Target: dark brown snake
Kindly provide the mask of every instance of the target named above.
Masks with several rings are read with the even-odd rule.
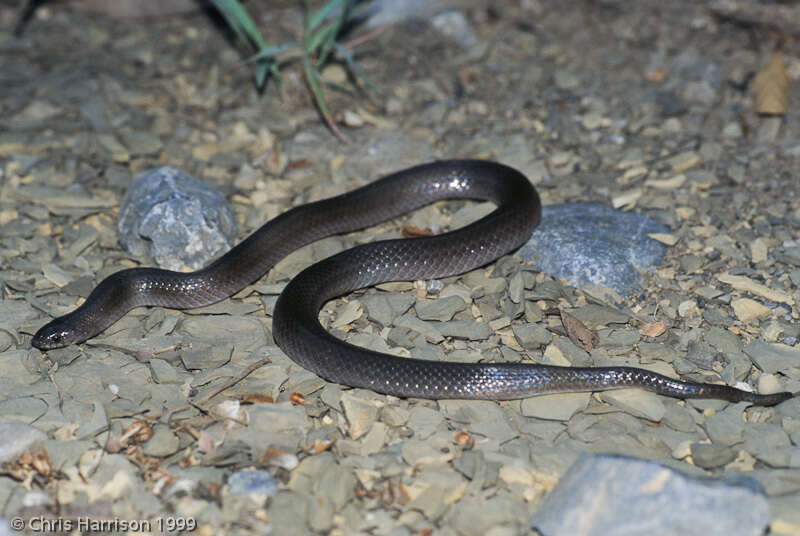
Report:
[[[515,250],[528,240],[541,217],[540,197],[526,177],[510,167],[489,161],[455,160],[425,164],[394,173],[364,187],[336,197],[299,206],[271,220],[209,266],[189,274],[151,268],[137,268],[120,271],[103,280],[78,309],[43,326],[32,339],[33,346],[45,350],[78,343],[97,335],[134,307],[153,306],[188,309],[208,305],[227,298],[262,277],[274,264],[297,248],[327,236],[362,229],[442,199],[462,198],[493,201],[498,209],[466,227],[436,236],[365,243],[326,259],[304,270],[287,285],[274,306],[273,337],[280,348],[295,362],[329,381],[402,397],[481,399],[513,399],[548,393],[604,390],[634,386],[677,398],[714,398],[773,406],[793,396],[789,393],[755,394],[724,385],[679,381],[647,370],[630,367],[564,367],[525,363],[473,363],[439,362],[385,355],[340,341],[321,326],[317,315],[326,301],[358,289],[389,281],[439,278],[462,273],[481,267]]]

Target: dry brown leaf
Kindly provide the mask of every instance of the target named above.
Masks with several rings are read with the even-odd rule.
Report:
[[[465,450],[469,450],[473,447],[475,442],[473,436],[463,429],[460,429],[454,433],[453,442],[458,446]]]
[[[275,402],[274,398],[268,395],[257,393],[251,393],[242,395],[241,400],[242,403],[254,404],[259,403],[273,403]]]
[[[264,453],[260,460],[259,465],[263,467],[268,466],[273,466],[282,468],[290,471],[298,466],[299,460],[295,454],[278,449],[267,449]]]
[[[317,438],[310,444],[305,447],[304,451],[311,454],[318,454],[328,450],[332,447],[336,440],[327,438],[323,439]]]
[[[788,93],[790,81],[785,66],[783,54],[779,52],[774,54],[768,63],[756,76],[753,82],[754,97],[756,110],[759,114],[782,115],[786,113]]]
[[[599,338],[596,332],[588,328],[574,316],[564,311],[560,311],[561,320],[571,341],[579,347],[587,351],[591,351],[599,342]]]
[[[41,475],[46,477],[50,475],[52,471],[51,463],[47,451],[42,449],[33,454],[32,467]]]
[[[2,464],[2,468],[0,472],[5,472],[14,479],[18,481],[23,482],[33,477],[34,472],[45,477],[51,476],[52,468],[48,453],[44,448],[33,452],[27,451],[20,454],[17,459],[12,462]]]
[[[429,229],[422,229],[418,227],[411,225],[407,225],[402,228],[401,233],[404,238],[412,238],[432,236],[435,234]]]
[[[649,337],[657,337],[665,333],[666,329],[666,325],[663,321],[659,320],[659,321],[646,324],[640,328],[639,332],[643,335]]]

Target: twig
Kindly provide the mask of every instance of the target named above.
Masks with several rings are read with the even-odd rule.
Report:
[[[231,387],[242,380],[257,369],[272,362],[269,358],[265,358],[250,365],[243,370],[236,376],[232,378],[219,387],[213,390],[199,400],[193,403],[193,405],[198,406],[202,405],[209,401],[212,398],[223,391]]]

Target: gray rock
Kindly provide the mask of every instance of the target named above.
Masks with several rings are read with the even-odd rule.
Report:
[[[272,498],[268,510],[268,517],[272,530],[272,534],[290,534],[294,536],[303,536],[311,534],[307,524],[310,509],[309,504],[309,499],[302,494],[290,491],[282,491]]]
[[[149,361],[149,364],[154,381],[160,384],[169,384],[182,383],[182,379],[175,368],[168,362],[162,359],[154,358]]]
[[[693,48],[686,48],[670,62],[669,69],[672,74],[685,80],[699,82],[704,82],[715,88],[719,87],[722,81],[722,75],[719,67],[711,60],[701,55],[701,53]]]
[[[742,441],[745,424],[742,414],[745,408],[750,403],[740,403],[729,407],[706,418],[702,425],[708,436],[714,444],[725,446],[732,446]]]
[[[160,457],[164,457],[172,455],[178,450],[180,443],[178,438],[167,426],[161,425],[157,425],[154,431],[154,435],[144,444],[143,449],[144,453],[149,456]]]
[[[516,272],[511,278],[509,282],[509,290],[508,288],[509,299],[514,303],[520,303],[524,296],[524,289],[525,289],[523,272]]]
[[[580,78],[575,74],[569,71],[561,69],[554,72],[554,83],[558,88],[566,91],[570,91],[578,88],[581,84]]]
[[[800,492],[800,480],[797,469],[757,469],[746,474],[756,479],[763,487],[766,494],[771,497],[787,495],[791,493],[796,493]]]
[[[782,429],[780,425],[767,422],[755,422],[748,423],[744,430],[743,436],[744,442],[743,449],[755,455],[791,446],[791,441],[786,432]]]
[[[391,426],[402,426],[406,424],[410,415],[409,410],[403,407],[392,405],[388,405],[381,411],[381,421]]]
[[[500,307],[500,303],[496,296],[492,295],[488,295],[475,299],[475,303],[478,307],[483,318],[487,322],[492,321],[504,315]],[[539,320],[538,318],[534,318],[533,322]],[[534,308],[538,310],[536,306],[531,304]],[[526,306],[530,304],[530,302],[526,302]]]
[[[794,446],[790,447],[788,446],[770,450],[766,450],[756,453],[755,457],[759,460],[772,467],[783,468],[789,468],[800,469],[800,447]]]
[[[447,466],[435,465],[430,465],[423,467],[415,479],[415,484],[422,488],[422,492],[405,505],[405,508],[421,511],[428,520],[434,520],[441,516],[454,497],[460,497],[459,489],[466,489],[466,482],[462,475]]]
[[[770,344],[756,340],[744,346],[743,350],[758,367],[763,371],[772,374],[793,367],[800,367],[800,349],[780,344]]]
[[[234,217],[221,194],[178,168],[167,166],[150,170],[139,175],[134,181],[122,200],[118,228],[121,244],[131,254],[150,257],[157,265],[167,269],[179,270],[185,267],[195,270],[204,266],[214,257],[229,250],[236,235],[236,225]]]
[[[106,413],[105,408],[100,401],[95,400],[93,403],[93,411],[90,419],[82,423],[79,429],[76,433],[77,439],[87,439],[92,438],[99,433],[106,431],[109,425],[108,421],[108,417]]]
[[[491,401],[463,400],[443,400],[439,402],[440,411],[451,421],[465,424],[467,430],[475,434],[503,443],[518,435],[511,423],[507,414],[503,411],[502,407]]]
[[[619,389],[601,393],[601,399],[620,409],[637,417],[641,417],[649,420],[653,422],[660,422],[664,416],[666,411],[663,401],[659,396],[651,392],[638,389]]]
[[[204,348],[206,352],[215,354],[206,358],[199,356],[191,357],[192,361],[199,363],[205,363],[211,366],[219,366],[209,364],[213,361],[226,362],[225,354],[230,355],[231,344],[235,346],[235,350],[251,350],[264,346],[267,342],[267,336],[264,326],[257,318],[246,316],[213,315],[215,316],[194,316],[184,319],[180,330],[204,343],[193,343],[192,349]]]
[[[365,456],[369,456],[378,452],[383,448],[386,442],[388,426],[382,422],[376,422],[370,428],[368,433],[358,440],[342,439],[337,442],[337,446],[340,452],[344,455]]]
[[[461,11],[452,10],[437,14],[430,19],[431,25],[444,35],[452,39],[462,47],[467,48],[474,46],[478,40],[466,16]]]
[[[621,295],[628,296],[640,288],[639,270],[649,270],[660,264],[665,250],[664,246],[648,237],[648,233],[667,233],[668,229],[655,221],[636,213],[617,211],[606,205],[595,203],[566,203],[544,207],[541,223],[528,242],[518,252],[524,259],[533,261],[535,266],[550,276],[565,280],[572,285],[578,287],[590,284],[602,285],[613,289]]]
[[[576,413],[585,409],[588,405],[591,398],[591,393],[561,393],[536,396],[524,399],[521,403],[521,412],[524,416],[552,420],[568,420]]]
[[[552,342],[552,334],[545,328],[537,324],[521,324],[523,325],[513,324],[512,329],[517,341],[524,349],[537,349]]]
[[[247,444],[254,452],[262,452],[269,446],[280,448],[291,451],[295,449],[311,427],[311,423],[302,406],[294,406],[288,402],[272,404],[257,404],[247,409],[251,421],[247,427],[230,431],[228,436],[230,440],[240,440]]]
[[[442,400],[438,402],[439,408],[442,414],[451,421],[459,423],[468,424],[482,423],[496,421],[506,421],[508,417],[501,406],[492,401],[470,400]]]
[[[649,362],[656,360],[660,360],[671,364],[678,356],[678,355],[675,349],[663,343],[658,343],[640,342],[638,345],[639,353],[644,361]]]
[[[593,364],[589,353],[575,345],[568,337],[556,337],[553,341],[553,345],[558,348],[565,358],[569,361],[572,366],[592,366]]]
[[[688,105],[679,95],[672,91],[661,90],[654,93],[654,100],[662,116],[669,117],[683,115],[688,109]]]
[[[441,413],[426,407],[421,406],[417,406],[411,409],[406,426],[414,432],[414,437],[418,439],[425,439],[431,436],[443,422],[443,417]]]
[[[418,300],[415,306],[415,309],[420,319],[425,320],[436,320],[444,322],[452,319],[455,314],[466,309],[468,305],[461,297],[455,296],[451,296],[432,300]]]
[[[403,314],[414,304],[415,300],[413,296],[406,294],[378,293],[364,296],[361,300],[367,312],[368,318],[384,327],[392,325],[394,319]]]
[[[570,314],[579,320],[590,329],[594,329],[602,325],[607,326],[611,324],[626,324],[629,320],[629,316],[622,312],[612,307],[594,304],[587,304],[583,306],[570,311]]]
[[[378,405],[372,400],[355,396],[349,392],[346,392],[341,395],[340,402],[346,418],[348,422],[348,433],[352,439],[358,439],[370,429],[377,418],[378,410]]]
[[[694,478],[654,462],[622,457],[603,455],[583,455],[567,472],[541,504],[532,521],[532,526],[546,536],[571,536],[577,534],[588,536],[613,534],[617,536],[649,534],[701,534],[705,536],[762,535],[770,521],[769,506],[761,487],[751,478],[724,479]],[[734,509],[730,505],[748,505]]]
[[[690,451],[695,465],[705,469],[712,469],[726,465],[735,459],[737,455],[737,451],[726,446],[700,443],[692,443],[690,447]]]
[[[268,471],[260,470],[245,470],[231,474],[227,482],[229,494],[238,495],[243,495],[253,493],[264,495],[267,497],[272,497],[278,492],[277,483],[273,476]]]
[[[163,144],[159,137],[149,132],[145,131],[124,130],[120,132],[122,138],[122,142],[131,154],[136,155],[145,155],[158,153],[162,150]]]
[[[43,443],[43,447],[47,450],[53,468],[60,471],[70,467],[74,466],[85,452],[93,447],[93,442],[88,440],[86,441],[68,440],[62,441],[53,439],[49,439]]]
[[[29,425],[21,423],[0,423],[0,463],[6,463],[14,461],[18,456],[24,452],[28,451],[37,444],[46,440],[47,436],[40,430]]]
[[[192,348],[181,351],[181,361],[187,370],[203,370],[216,369],[224,365],[230,361],[233,350],[233,345],[229,344],[222,344],[218,346],[202,347],[205,345],[194,345]]]
[[[772,515],[772,527],[777,528],[782,527],[774,532],[778,533],[791,534],[793,532],[797,533],[800,529],[800,510],[797,506],[800,502],[800,493],[796,493],[780,497],[771,497],[769,501]]]
[[[21,325],[27,321],[38,316],[35,309],[25,301],[19,300],[0,300],[0,326],[8,327]]]
[[[506,496],[494,496],[490,498],[470,497],[458,502],[447,514],[445,521],[455,529],[459,535],[468,536],[487,536],[493,528],[504,525],[509,525],[513,527],[523,518],[527,515],[523,504]],[[514,534],[522,533],[515,530]]]
[[[452,320],[447,322],[443,322],[436,324],[439,332],[443,335],[459,339],[472,340],[486,340],[493,332],[491,328],[487,322],[479,322],[471,320]]]
[[[441,342],[444,338],[443,333],[438,328],[446,323],[443,323],[434,325],[433,323],[423,321],[413,315],[406,314],[396,318],[394,324],[398,327],[404,327],[422,334],[428,342],[436,343]]]

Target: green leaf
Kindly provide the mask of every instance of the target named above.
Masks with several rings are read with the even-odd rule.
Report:
[[[308,37],[304,46],[305,53],[310,56],[319,50],[324,42],[329,39],[334,39],[336,34],[337,29],[333,26],[327,26],[308,36]]]
[[[248,63],[256,62],[265,59],[273,59],[275,55],[285,50],[292,48],[299,48],[299,44],[293,43],[287,43],[285,44],[266,47],[262,49],[257,53],[244,60]]]
[[[380,89],[371,82],[363,73],[359,68],[356,63],[348,52],[342,47],[337,43],[332,44],[337,51],[345,60],[356,76],[361,79],[372,89],[377,93],[382,93]]]
[[[329,2],[317,10],[314,14],[309,16],[307,27],[307,32],[310,32],[316,29],[328,16],[335,8],[342,4],[343,0],[329,0]],[[346,0],[344,7],[341,8],[343,13],[347,7],[351,2]],[[307,0],[306,4],[309,15],[310,13],[310,5]]]
[[[303,56],[303,65],[305,74],[310,87],[315,98],[316,103],[326,123],[333,132],[338,137],[343,141],[348,142],[347,138],[343,135],[334,122],[332,117],[329,111],[315,71],[308,56]]]
[[[233,30],[242,41],[255,45],[259,49],[265,48],[265,43],[255,24],[248,14],[237,0],[211,0],[214,5],[226,19]]]

